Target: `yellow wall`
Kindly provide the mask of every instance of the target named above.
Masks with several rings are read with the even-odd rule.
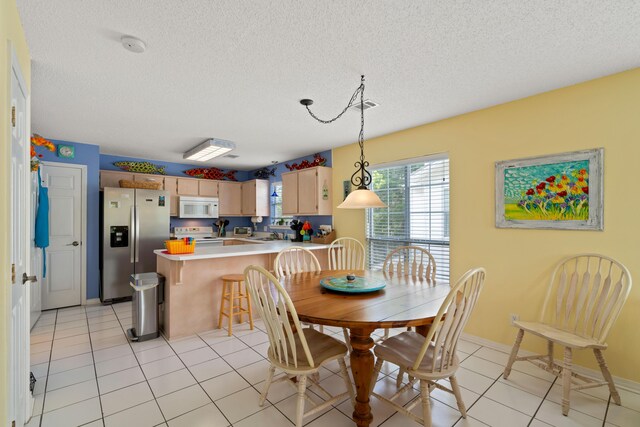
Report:
[[[10,281],[9,233],[10,229],[9,205],[10,199],[10,160],[11,156],[10,141],[10,130],[8,121],[10,105],[10,80],[11,54],[10,45],[16,51],[25,80],[30,86],[30,56],[23,29],[19,18],[15,0],[0,0],[0,118],[0,182],[0,325],[0,379],[0,424],[4,424],[7,419],[8,377],[8,322],[10,311],[10,289],[7,285]]]
[[[451,278],[455,280],[470,267],[483,266],[487,269],[487,283],[466,332],[511,346],[516,332],[509,324],[508,313],[518,313],[524,320],[537,317],[552,266],[563,257],[582,252],[600,252],[616,258],[626,265],[637,282],[621,315],[608,338],[610,348],[604,353],[613,374],[640,382],[640,372],[637,368],[640,351],[638,311],[640,307],[640,252],[638,179],[640,152],[640,123],[638,103],[640,99],[640,68],[434,123],[398,132],[366,141],[365,156],[372,165],[447,151],[450,157],[451,199]],[[494,217],[494,165],[496,161],[586,149],[604,146],[604,232],[496,229]],[[342,188],[342,181],[349,179],[354,170],[353,163],[358,157],[357,145],[353,144],[333,150],[334,188]],[[334,209],[334,224],[339,236],[351,236],[364,240],[364,212]],[[574,360],[578,364],[597,369],[592,353],[580,352]],[[525,337],[524,348],[545,351],[541,340]],[[383,118],[382,110],[375,114]]]

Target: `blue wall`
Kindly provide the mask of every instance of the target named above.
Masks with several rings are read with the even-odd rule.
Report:
[[[114,170],[121,171],[123,170],[113,165],[114,162],[127,161],[146,161],[161,166],[165,166],[165,175],[176,176],[190,177],[183,172],[189,169],[207,167],[206,165],[200,164],[192,165],[144,159],[118,156],[102,154],[100,156],[100,169],[105,170]],[[249,179],[249,172],[245,171],[238,171],[235,175],[237,181],[245,181]],[[226,172],[229,170],[225,169],[223,170]]]
[[[50,152],[41,147],[36,147],[36,151],[43,156],[41,160],[54,162],[87,165],[87,239],[85,243],[87,250],[87,267],[86,278],[88,299],[99,297],[100,274],[99,269],[99,170],[121,170],[112,164],[118,161],[148,161],[152,163],[165,166],[166,175],[186,176],[183,171],[191,168],[202,167],[202,165],[188,165],[179,163],[165,162],[136,158],[100,154],[99,146],[60,140],[51,140],[56,146],[60,144],[71,145],[75,147],[75,159],[68,159],[57,157],[57,153]],[[212,220],[196,219],[182,219],[172,217],[170,221],[171,228],[178,226],[212,226]],[[276,165],[276,176],[269,179],[273,183],[281,180],[282,173],[289,171],[284,164],[300,163],[304,159],[312,161],[314,156],[310,155]],[[332,224],[332,216],[311,216],[307,217],[296,217],[301,220],[308,220],[316,231],[319,224]],[[251,226],[250,218],[227,218],[229,222],[228,230],[235,226]],[[255,178],[254,173],[257,169],[253,171],[238,171],[235,175],[238,181],[245,181]],[[332,165],[331,150],[319,153],[327,159],[326,167]],[[263,226],[270,224],[270,218],[266,217],[259,226],[259,231],[263,231]],[[340,192],[334,189],[334,197]]]
[[[63,163],[87,165],[87,240],[83,243],[87,249],[87,269],[86,274],[87,292],[86,299],[99,298],[99,284],[100,280],[99,267],[99,178],[100,162],[99,147],[96,145],[82,144],[57,140],[51,140],[56,146],[61,143],[67,145],[73,145],[75,149],[75,159],[67,159],[57,156],[57,153],[53,153],[41,147],[36,147],[36,151],[43,156],[40,160]]]

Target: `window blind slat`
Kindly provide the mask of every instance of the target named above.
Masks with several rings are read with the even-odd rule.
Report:
[[[372,188],[387,205],[389,209],[370,209],[367,214],[366,234],[367,240],[369,269],[380,269],[388,253],[399,246],[413,245],[422,247],[430,251],[436,260],[436,277],[449,281],[449,159],[437,159],[436,160],[373,170]]]

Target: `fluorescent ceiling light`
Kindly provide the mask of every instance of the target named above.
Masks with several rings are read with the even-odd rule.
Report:
[[[222,155],[236,148],[234,143],[230,141],[212,138],[207,140],[193,148],[183,154],[183,159],[203,162]]]

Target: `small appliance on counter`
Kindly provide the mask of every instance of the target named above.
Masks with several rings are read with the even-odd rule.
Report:
[[[196,227],[174,227],[174,237],[178,239],[190,238],[194,239],[198,248],[205,248],[223,245],[223,240],[213,236],[213,227],[201,226]]]
[[[244,226],[245,227],[234,227],[233,231],[233,235],[234,237],[243,238],[247,238],[252,236],[252,227],[248,227]]]

